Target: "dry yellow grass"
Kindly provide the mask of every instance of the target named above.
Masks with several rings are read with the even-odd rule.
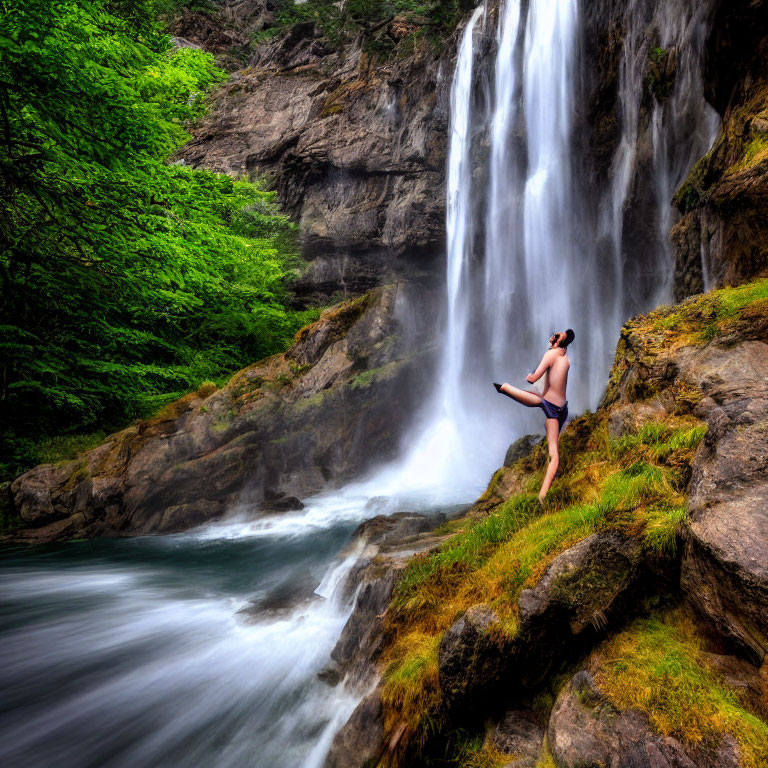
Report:
[[[743,768],[764,768],[768,763],[768,725],[745,708],[736,691],[727,685],[708,665],[702,651],[702,642],[692,622],[681,611],[677,610],[648,618],[638,620],[598,649],[595,678],[599,686],[620,709],[639,709],[647,715],[652,726],[657,732],[674,737],[688,744],[715,747],[726,733],[733,735],[740,745]]]

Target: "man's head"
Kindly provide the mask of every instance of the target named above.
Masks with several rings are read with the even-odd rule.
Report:
[[[574,340],[575,336],[573,329],[568,329],[565,331],[557,332],[552,334],[550,338],[550,343],[552,347],[556,347],[567,348],[570,343]]]

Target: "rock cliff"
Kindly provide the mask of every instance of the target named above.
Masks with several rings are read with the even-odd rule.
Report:
[[[412,559],[380,573],[392,594],[372,658],[380,680],[338,736],[328,765],[416,765],[442,758],[452,765],[581,766],[758,766],[768,761],[768,691],[765,661],[768,651],[768,517],[766,513],[768,446],[768,281],[764,280],[698,297],[632,320],[623,328],[609,386],[598,412],[575,419],[563,432],[561,466],[545,511],[538,510],[534,495],[545,466],[544,445],[517,446],[468,514],[443,526],[451,535]],[[339,762],[338,754],[357,755],[351,763]]]
[[[756,275],[765,274],[768,267],[768,86],[768,6],[764,0],[719,3],[715,12],[707,45],[706,72],[707,97],[723,116],[722,130],[711,150],[694,167],[674,201],[683,216],[671,232],[676,254],[676,299],[716,286],[732,285]]]
[[[237,175],[266,176],[274,183],[282,203],[300,225],[305,253],[313,263],[294,288],[300,301],[322,301],[337,293],[358,294],[444,250],[445,178],[450,91],[458,30],[443,29],[439,46],[420,35],[424,18],[381,11],[381,19],[340,44],[315,20],[280,27],[275,18],[277,2],[214,2],[215,13],[188,12],[174,22],[177,43],[211,49],[232,74],[212,98],[211,110],[177,160]],[[765,269],[763,195],[766,21],[765,2],[709,0],[705,3],[603,0],[583,5],[580,34],[579,97],[583,105],[572,139],[574,157],[579,158],[580,195],[585,197],[584,226],[592,230],[598,249],[610,249],[600,218],[603,207],[621,203],[619,229],[626,276],[624,289],[629,312],[644,306],[658,278],[654,270],[669,267],[667,228],[682,216],[673,233],[676,299],[756,275]],[[698,157],[694,151],[705,139],[704,94],[724,119],[715,148],[697,164],[677,198],[677,213],[659,193],[659,184],[678,184]],[[492,60],[496,43],[492,30],[500,2],[490,0],[479,58]],[[621,201],[609,199],[615,178],[629,172]],[[671,177],[658,180],[658,155],[670,155]],[[371,27],[390,44],[385,54],[371,43]],[[667,27],[680,17],[690,17],[689,27],[672,34]],[[659,121],[673,127],[657,137]],[[477,99],[486,99],[487,84],[481,83]],[[487,139],[480,138],[478,152],[487,151]],[[621,167],[629,150],[630,167]],[[485,201],[476,199],[479,216]]]
[[[424,38],[404,52],[383,57],[367,53],[364,33],[342,45],[329,39],[320,24],[311,21],[294,24],[251,50],[247,66],[238,68],[213,97],[210,115],[195,131],[194,139],[179,152],[178,161],[236,175],[265,176],[273,180],[282,204],[300,225],[305,255],[313,259],[313,266],[294,289],[302,297],[329,296],[339,290],[352,294],[369,289],[400,267],[397,256],[436,255],[444,242],[444,211],[448,97],[455,43],[438,50]],[[413,37],[413,24],[402,17],[383,14],[382,30],[394,44]],[[217,36],[182,23],[179,29],[221,56],[228,50]]]
[[[301,503],[297,499],[361,473],[373,462],[395,454],[403,422],[424,394],[433,349],[429,344],[428,312],[421,327],[402,321],[401,308],[408,285],[388,284],[324,312],[319,320],[301,330],[290,350],[243,369],[220,390],[193,392],[152,417],[113,435],[103,444],[72,461],[40,466],[17,478],[12,485],[14,507],[28,528],[10,535],[12,539],[25,541],[177,531],[218,517],[239,504],[278,511]]]

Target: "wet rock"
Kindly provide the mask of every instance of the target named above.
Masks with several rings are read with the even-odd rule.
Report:
[[[395,587],[412,555],[436,546],[441,539],[429,533],[446,519],[444,514],[424,515],[412,513],[397,513],[390,516],[377,516],[361,524],[353,535],[352,540],[341,556],[357,556],[357,561],[348,574],[343,594],[346,599],[354,600],[354,607],[331,654],[340,672],[345,675],[345,684],[360,690],[370,686],[379,673],[375,663],[384,641],[384,618]]]
[[[348,721],[336,735],[334,739],[325,762],[325,768],[345,768],[367,764],[376,764],[375,758],[381,753],[384,734],[380,695],[377,689],[362,699]]]
[[[446,521],[447,517],[445,513],[440,513],[428,515],[417,513],[399,512],[389,515],[377,515],[362,523],[355,532],[354,538],[364,538],[368,543],[377,545],[384,550],[393,545],[403,546],[406,542],[422,533],[429,532]]]
[[[525,435],[517,440],[509,446],[506,453],[503,466],[509,468],[517,461],[529,455],[533,449],[542,439],[542,435]]]
[[[286,511],[302,510],[305,506],[301,500],[294,496],[276,493],[272,490],[265,493],[265,498],[261,505],[261,511],[269,513],[278,513]]]
[[[264,594],[249,601],[247,605],[238,611],[239,615],[251,622],[268,621],[290,616],[299,607],[323,599],[314,593],[316,581],[307,574],[305,577],[294,578],[290,581],[278,584],[271,588]]]

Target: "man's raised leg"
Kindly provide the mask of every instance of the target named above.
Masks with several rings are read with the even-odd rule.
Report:
[[[527,406],[531,407],[535,407],[540,405],[542,399],[540,395],[517,388],[507,383],[505,383],[498,388],[498,391]]]

